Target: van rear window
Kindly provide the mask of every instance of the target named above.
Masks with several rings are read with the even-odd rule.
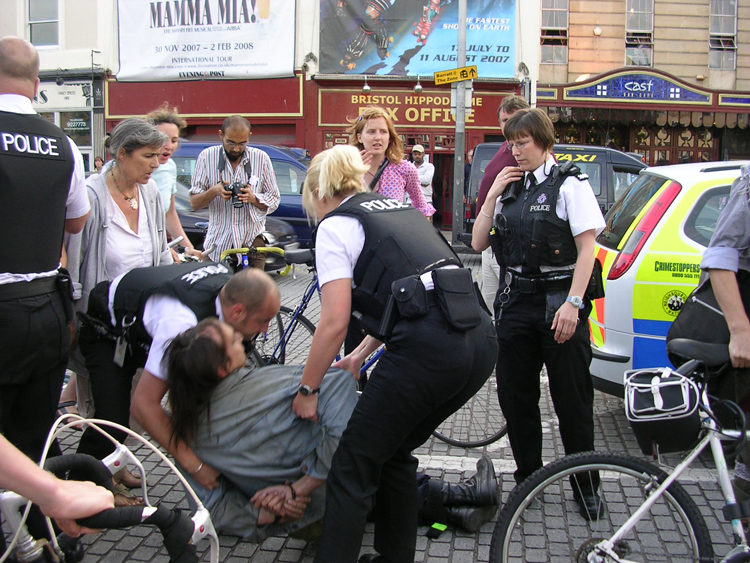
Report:
[[[603,231],[597,236],[597,242],[602,246],[616,250],[620,245],[625,234],[642,211],[647,206],[654,196],[667,180],[661,177],[647,174],[639,176],[605,216],[606,225]]]

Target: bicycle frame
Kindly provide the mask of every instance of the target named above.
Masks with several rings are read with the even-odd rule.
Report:
[[[740,435],[740,431],[734,430],[721,430],[708,412],[701,411],[701,425],[706,434],[686,457],[649,496],[646,500],[616,532],[613,536],[600,542],[590,554],[588,560],[593,563],[601,562],[603,554],[614,561],[627,562],[614,552],[614,546],[626,536],[661,497],[666,490],[672,485],[703,451],[709,444],[718,475],[718,481],[725,500],[728,505],[736,504],[736,499],[721,444],[721,435],[729,439],[737,439]],[[738,546],[746,553],[750,552],[741,519],[732,519],[731,526]],[[708,410],[709,401],[707,391],[702,389],[701,404]],[[746,436],[750,439],[750,432],[745,432]]]
[[[304,313],[313,297],[316,292],[320,295],[320,288],[318,284],[318,280],[317,273],[314,273],[313,278],[304,293],[301,301],[294,310],[290,321],[284,329],[283,333],[280,338],[278,343],[275,348],[272,355],[273,360],[278,361],[289,340],[297,327],[297,318]]]

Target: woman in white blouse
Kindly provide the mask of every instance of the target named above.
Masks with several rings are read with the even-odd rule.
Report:
[[[127,119],[116,126],[108,140],[107,149],[113,159],[97,174],[91,176],[86,180],[92,211],[84,229],[79,235],[71,236],[67,244],[68,265],[74,285],[74,295],[77,311],[86,311],[90,292],[99,282],[108,281],[135,268],[155,266],[174,263],[171,254],[167,247],[164,209],[159,191],[150,175],[159,167],[159,154],[167,137],[152,124],[142,119]],[[97,377],[97,359],[86,355],[88,341],[96,335],[83,330],[68,366],[81,377],[90,379],[92,395],[97,417],[113,421],[128,426],[129,416],[128,407],[116,404],[107,398],[121,396],[115,389],[125,385],[130,390],[131,380],[121,381]],[[86,438],[82,439],[79,451],[101,459],[112,451],[111,443],[97,433],[86,433]],[[122,481],[131,486],[138,484],[129,474]]]

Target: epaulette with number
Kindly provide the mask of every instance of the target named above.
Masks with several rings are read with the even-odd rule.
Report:
[[[579,172],[581,173],[576,174],[577,179],[581,180],[581,181],[590,179],[589,178],[589,175],[583,172]]]

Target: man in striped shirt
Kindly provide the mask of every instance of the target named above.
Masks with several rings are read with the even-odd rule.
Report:
[[[266,214],[274,211],[280,203],[280,196],[270,158],[264,151],[247,146],[251,132],[250,123],[243,117],[236,115],[226,118],[220,131],[221,146],[210,147],[202,151],[198,157],[191,188],[191,205],[195,210],[209,206],[209,226],[203,248],[217,247],[208,257],[217,262],[221,253],[229,248],[256,247],[266,246],[261,234],[265,228]],[[252,265],[262,269],[265,262],[265,254],[257,253],[252,259]],[[233,184],[243,186],[234,197],[232,189]]]

